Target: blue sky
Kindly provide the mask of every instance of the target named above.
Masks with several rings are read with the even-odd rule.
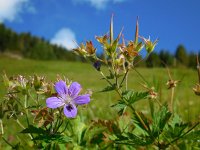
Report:
[[[200,49],[200,0],[122,0],[0,0],[0,22],[4,23],[9,27],[18,32],[31,32],[31,34],[38,36],[43,37],[51,42],[60,44],[68,48],[72,48],[75,46],[73,40],[77,41],[77,43],[84,42],[87,40],[94,40],[94,35],[102,35],[107,32],[108,32],[110,19],[112,12],[114,15],[114,22],[115,34],[116,36],[123,26],[124,28],[124,35],[126,40],[132,40],[134,36],[136,19],[139,15],[139,23],[140,29],[139,34],[147,38],[150,36],[152,40],[159,38],[159,42],[156,48],[157,52],[161,49],[169,50],[173,53],[179,44],[183,44],[188,51],[198,52]]]

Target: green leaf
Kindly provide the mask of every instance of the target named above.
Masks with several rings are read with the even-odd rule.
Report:
[[[119,138],[115,140],[115,143],[119,144],[130,145],[137,147],[138,146],[143,146],[151,144],[153,141],[150,137],[146,136],[142,137],[140,137],[132,133],[128,132],[125,136],[121,135],[123,136],[117,137]]]
[[[108,86],[106,87],[102,90],[99,92],[106,92],[111,91],[116,89],[116,85],[114,83],[112,86]]]
[[[109,69],[110,75],[105,77],[108,79],[114,79],[114,75]]]
[[[162,106],[160,110],[153,115],[152,131],[153,136],[156,137],[160,135],[162,133],[163,129],[169,120],[172,114],[171,115],[171,111],[170,113],[166,104]]]
[[[1,120],[4,116],[6,112],[5,108],[4,107],[3,103],[1,103],[0,106],[0,118]]]
[[[180,123],[181,124],[176,124],[176,125],[172,127],[173,126],[169,126],[167,132],[168,130],[167,134],[168,136],[169,134],[170,138],[180,137],[184,132],[184,131],[188,126],[188,124]]]
[[[184,131],[188,126],[188,124],[183,123],[180,117],[176,114],[175,113],[171,122],[170,122],[166,131],[166,135],[170,138],[175,138],[181,136],[184,132]]]
[[[141,112],[135,112],[134,115],[134,119],[133,117],[134,122],[137,126],[135,127],[138,127],[150,135],[151,135],[150,130],[149,121],[147,117]]]
[[[189,133],[185,136],[184,135],[184,139],[186,139],[190,141],[197,142],[199,142],[200,138],[200,130],[195,130],[197,131],[193,131]]]
[[[61,144],[63,143],[67,143],[72,141],[72,139],[70,137],[59,134],[55,134],[49,135],[45,134],[47,135],[43,134],[45,135],[40,135],[35,137],[35,138],[32,139],[34,140],[45,141],[47,143],[52,143],[50,142],[55,141]]]
[[[130,91],[126,91],[122,93],[123,97],[130,103],[128,104],[132,104],[140,100],[147,98],[148,94],[148,92],[136,92]]]
[[[33,125],[29,125],[28,128],[25,129],[20,132],[21,133],[33,133],[42,134],[46,134],[46,131],[44,129],[35,127]]]
[[[118,103],[115,104],[110,107],[113,107],[118,110],[118,114],[121,115],[124,113],[127,106],[124,102],[125,101],[119,100]]]

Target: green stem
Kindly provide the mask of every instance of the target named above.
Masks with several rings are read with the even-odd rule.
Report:
[[[198,75],[199,83],[200,85],[200,66],[198,57],[198,53],[197,55],[197,69]]]
[[[120,87],[121,87],[125,79],[126,79],[126,91],[127,89],[127,78],[129,70],[130,69],[127,69],[123,77],[123,78],[120,83]]]
[[[146,130],[147,131],[151,130],[146,126],[146,125],[136,110],[134,109],[132,105],[127,102],[123,97],[121,93],[119,88],[116,88],[115,90],[123,101],[127,104],[126,105],[130,107],[133,112],[140,121],[143,126]],[[113,86],[113,84],[107,79],[103,73],[104,72],[100,72],[101,74],[110,85]]]
[[[28,108],[27,110],[28,102],[28,97],[27,93],[24,97],[24,105],[26,112],[27,116],[28,114]]]
[[[104,72],[100,71],[101,74],[106,81],[112,86],[112,84],[103,73]]]
[[[128,89],[128,71],[126,76],[125,87],[127,91]]]
[[[172,87],[171,89],[171,93],[170,104],[170,108],[169,108],[172,113],[173,111],[173,103],[174,93],[174,89],[176,88]]]
[[[7,141],[3,136],[2,138],[4,141],[5,142],[14,149],[14,146]]]
[[[141,75],[143,74],[141,74],[134,68],[133,68],[136,72],[141,78],[145,83],[148,83],[146,79]]]
[[[21,122],[17,119],[16,120],[16,121],[21,128],[25,129],[25,128]],[[31,139],[33,139],[32,135],[30,133],[28,134]]]
[[[200,124],[200,122],[198,122],[186,132],[180,136],[176,138],[167,144],[166,147],[167,147],[178,140],[183,137],[191,131],[197,126]]]
[[[137,118],[138,118],[145,129],[147,131],[151,130],[146,126],[146,125],[141,117],[131,104],[128,103],[126,99],[124,99],[122,95],[119,90],[120,89],[116,89],[116,91],[120,97],[126,104],[129,108],[130,107],[134,114],[134,116],[135,114]]]
[[[62,133],[65,131],[69,123],[70,122],[67,122],[64,128],[61,132]]]
[[[22,125],[24,124],[21,124],[21,123],[17,118],[16,121],[21,128],[25,129],[26,128]]]
[[[37,93],[36,98],[37,107],[39,107],[39,95]]]
[[[4,133],[3,122],[1,118],[0,121],[1,132],[2,136]]]

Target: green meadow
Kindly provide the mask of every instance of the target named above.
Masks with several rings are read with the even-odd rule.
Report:
[[[87,90],[92,90],[92,100],[90,104],[84,107],[80,108],[78,113],[83,113],[87,121],[98,118],[103,119],[111,119],[116,117],[117,111],[110,106],[114,104],[118,98],[113,92],[99,92],[108,85],[102,78],[100,74],[93,68],[92,64],[78,62],[58,61],[40,61],[24,59],[18,60],[16,59],[6,58],[2,56],[0,59],[0,70],[2,75],[4,71],[9,76],[21,74],[27,76],[35,74],[45,76],[47,80],[52,81],[56,81],[57,75],[64,76],[70,80],[79,82],[83,88],[83,93]],[[171,75],[174,80],[182,80],[175,89],[175,99],[176,109],[185,121],[193,121],[197,120],[200,116],[200,97],[195,95],[192,89],[197,81],[197,75],[196,70],[185,68],[180,68],[176,69],[170,69]],[[167,71],[165,68],[136,68],[136,69],[150,85],[154,86],[157,90],[158,94],[158,100],[163,103],[170,100],[170,93],[171,91],[167,89],[166,83],[169,79]],[[138,91],[147,90],[141,85],[145,82],[138,73],[133,69],[129,74],[128,88],[132,88],[133,90]],[[135,107],[140,108],[143,113],[149,113],[148,106],[149,105],[148,100],[143,100],[143,101],[136,103]],[[3,85],[2,78],[1,76],[0,92],[1,100],[6,92]]]

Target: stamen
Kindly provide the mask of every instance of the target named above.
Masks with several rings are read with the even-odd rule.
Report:
[[[70,111],[74,108],[73,107],[71,104],[67,104],[69,105],[66,105],[66,109],[69,111]]]

